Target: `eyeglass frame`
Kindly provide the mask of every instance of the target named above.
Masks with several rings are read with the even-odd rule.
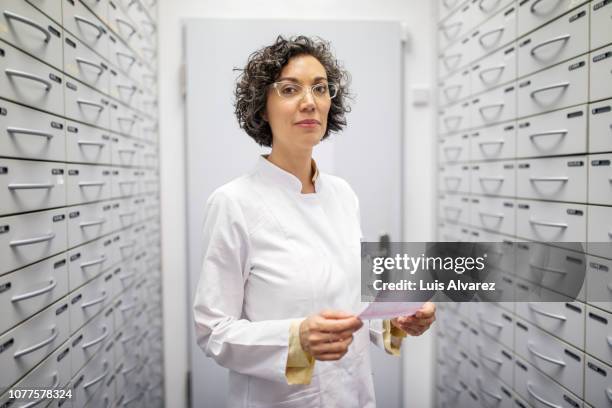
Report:
[[[323,84],[327,85],[329,91],[331,85],[335,88],[335,92],[332,97],[330,93],[329,101],[333,99],[338,95],[339,86],[334,83],[326,82],[325,83],[321,82],[314,84],[310,86],[306,86],[296,82],[290,81],[279,81],[277,82],[273,82],[270,87],[274,88],[278,96],[283,99],[288,100],[292,99],[292,97],[288,97],[282,96],[278,87],[280,84],[287,83],[295,85],[303,89],[308,89],[310,90],[305,92],[302,90],[300,97],[295,100],[300,100],[304,98],[304,97],[309,91],[315,100],[320,98],[313,93],[313,87]]]

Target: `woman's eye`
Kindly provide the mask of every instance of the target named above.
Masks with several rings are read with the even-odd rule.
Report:
[[[317,84],[313,89],[315,94],[320,95],[325,95],[327,92],[328,88],[326,84]]]
[[[293,95],[298,92],[298,90],[297,86],[293,85],[285,85],[281,87],[281,93],[285,95]]]

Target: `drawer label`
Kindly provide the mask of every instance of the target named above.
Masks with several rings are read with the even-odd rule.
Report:
[[[55,215],[52,220],[54,221],[52,222],[56,222],[63,221],[65,219],[65,215],[63,214],[58,214],[60,215]]]
[[[50,79],[57,83],[60,83],[61,85],[62,80],[61,78],[52,73],[50,73],[49,76]]]
[[[70,82],[66,82],[66,86],[69,90],[70,89],[74,91],[77,91],[77,86],[74,84]]]
[[[585,61],[579,61],[579,62],[572,64],[568,67],[568,70],[571,71],[585,66],[586,65]]]
[[[571,23],[585,16],[586,16],[586,12],[587,11],[583,10],[578,13],[574,15],[569,18],[569,22]]]
[[[607,374],[606,371],[597,366],[591,362],[587,362],[587,366],[591,369],[599,374],[603,375],[604,377],[608,375]]]
[[[592,60],[594,62],[599,62],[608,58],[612,57],[612,51],[608,51],[608,52],[594,56]]]
[[[0,234],[3,233],[5,233],[9,231],[10,230],[10,226],[8,225],[1,225],[0,228]]]
[[[64,174],[64,170],[60,168],[61,169],[54,168],[56,169],[52,169],[51,174],[54,175],[62,175]]]
[[[51,125],[52,128],[61,130],[62,128],[63,130],[63,124],[59,123],[60,122],[51,121],[50,125]]]
[[[578,111],[574,112],[571,112],[567,114],[567,118],[571,118],[580,117],[584,115],[583,111]]]
[[[78,211],[74,211],[69,213],[69,218],[72,219],[76,218],[80,216],[80,212]]]
[[[2,107],[0,107],[0,114],[1,116],[5,116],[7,115],[7,111],[6,108]]]
[[[73,254],[70,258],[70,261],[73,262],[78,259],[81,258],[81,254],[79,253],[75,253],[77,254]]]
[[[58,315],[59,315],[64,312],[68,309],[68,305],[69,304],[65,303],[64,304],[60,306],[60,307],[56,309],[55,314]]]
[[[79,170],[77,169],[69,169],[68,171],[68,175],[72,176],[79,175]]]
[[[66,348],[63,352],[58,355],[57,360],[58,362],[62,360],[64,358],[69,354],[69,348]]]
[[[598,114],[610,112],[612,109],[612,107],[610,106],[602,106],[604,107],[600,107],[592,109],[592,114]]]
[[[73,126],[68,126],[67,129],[68,132],[74,133],[78,133],[78,128]]]
[[[66,263],[66,259],[62,259],[62,260],[56,262],[53,267],[55,268],[53,269],[56,269],[65,265]]]
[[[567,166],[570,167],[580,167],[584,166],[584,161],[580,160],[576,161],[571,161],[567,162]]]
[[[594,160],[591,162],[592,166],[610,166],[611,162],[610,160]]]
[[[12,286],[11,282],[8,282],[0,286],[0,293],[7,292],[5,291],[9,290]]]
[[[0,346],[0,353],[4,352],[5,350],[10,348],[14,343],[14,339],[12,338],[10,339],[1,345]]]
[[[582,210],[572,209],[567,209],[567,214],[572,215],[577,215],[582,216],[584,214]]]
[[[605,0],[603,1],[598,3],[594,5],[593,10],[594,11],[596,11],[612,3],[612,0]]]

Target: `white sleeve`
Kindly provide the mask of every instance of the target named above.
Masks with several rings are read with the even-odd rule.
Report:
[[[196,340],[205,353],[220,365],[237,372],[267,379],[286,383],[285,372],[291,323],[293,319],[251,322],[243,317],[244,286],[249,274],[249,237],[245,218],[239,205],[223,193],[215,192],[208,201],[205,216],[203,240],[203,263],[194,301],[194,315]]]

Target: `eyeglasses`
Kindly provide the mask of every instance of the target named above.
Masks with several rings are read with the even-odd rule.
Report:
[[[294,82],[274,82],[271,86],[275,89],[280,98],[292,100],[298,100],[303,98],[308,89],[309,89],[314,98],[322,100],[332,99],[337,95],[338,87],[332,83],[318,83],[311,86],[304,86]]]

